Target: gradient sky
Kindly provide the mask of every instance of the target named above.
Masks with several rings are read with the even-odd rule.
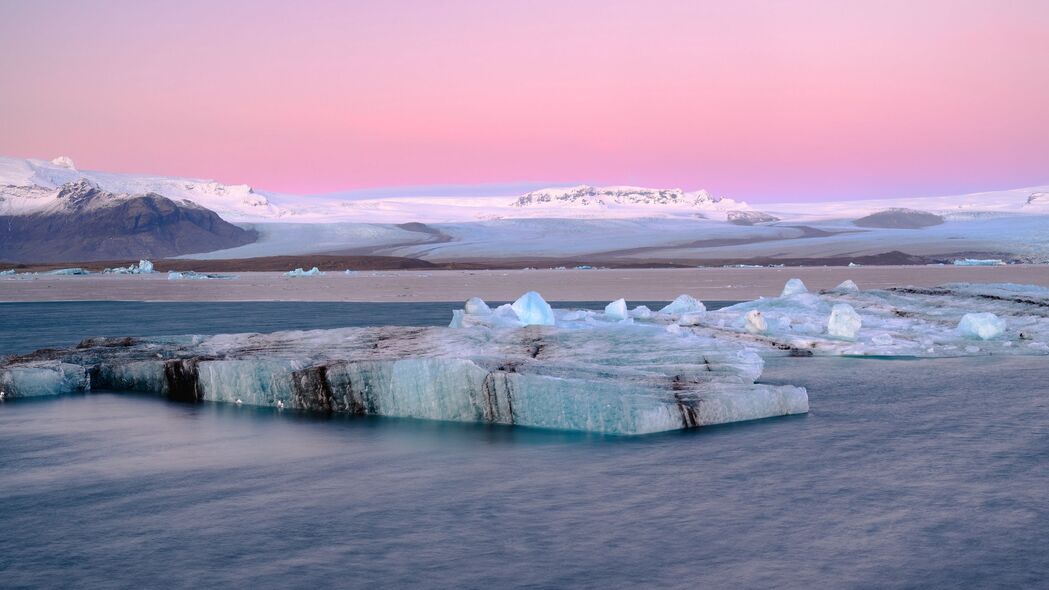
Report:
[[[30,157],[72,156],[80,168],[214,178],[281,191],[311,193],[380,186],[535,181],[674,186],[756,201],[948,194],[1049,183],[1049,1],[940,1],[563,0],[526,2],[457,0],[311,1],[0,0],[0,155]]]

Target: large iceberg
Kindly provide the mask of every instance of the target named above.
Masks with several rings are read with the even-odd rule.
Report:
[[[641,434],[807,412],[807,391],[793,386],[755,383],[763,368],[763,358],[742,346],[697,334],[668,332],[663,326],[598,321],[559,326],[491,327],[478,324],[464,329],[400,327],[360,328],[275,333],[88,340],[69,350],[44,350],[0,363],[0,383],[12,398],[97,390],[155,392],[177,400],[222,402],[345,413],[504,424],[618,434]]]

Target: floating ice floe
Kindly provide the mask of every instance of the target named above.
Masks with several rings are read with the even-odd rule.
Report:
[[[319,268],[315,266],[309,270],[305,270],[301,268],[297,268],[291,271],[284,273],[284,276],[291,277],[304,277],[323,276],[325,273],[319,270]]]
[[[68,276],[85,275],[92,274],[87,270],[82,268],[76,267],[78,268],[70,268],[58,269],[45,272],[40,274],[51,275]]]
[[[151,261],[147,260],[140,260],[138,264],[133,264],[126,267],[107,268],[103,270],[103,274],[150,274],[154,272],[154,267]]]
[[[697,329],[716,329],[724,336],[757,348],[764,354],[849,355],[936,357],[975,354],[1049,354],[1049,289],[1036,286],[1005,284],[948,284],[932,288],[903,287],[857,291],[834,289],[817,294],[807,293],[751,301],[708,312]],[[745,314],[760,310],[769,328],[759,335],[748,330]],[[975,353],[966,350],[974,338],[988,341]],[[996,315],[1000,322],[979,314]],[[963,321],[967,314],[975,315]]]
[[[845,291],[856,292],[860,290],[858,286],[854,281],[850,280],[845,280],[834,289],[840,291]]]
[[[193,271],[170,271],[168,274],[168,280],[202,280],[225,279],[233,279],[237,277],[234,275],[229,275],[215,274],[201,273]]]
[[[10,269],[8,270],[4,270],[0,271],[0,276],[8,276],[17,274],[15,269]]]
[[[957,259],[952,262],[956,266],[998,266],[1007,264],[1003,260],[997,259]]]

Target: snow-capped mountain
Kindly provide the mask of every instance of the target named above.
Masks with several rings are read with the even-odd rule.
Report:
[[[155,193],[133,195],[108,193],[86,178],[77,178],[51,190],[42,186],[16,187],[20,196],[12,207],[6,196],[0,204],[0,260],[26,262],[115,260],[139,257],[163,257],[203,252],[240,246],[256,241],[257,234],[229,223],[210,210],[185,200],[177,202]],[[35,207],[26,211],[26,202],[31,202]]]
[[[274,220],[289,216],[291,212],[270,202],[269,197],[256,193],[249,185],[227,185],[213,181],[148,175],[135,175],[79,170],[69,157],[58,157],[51,161],[0,157],[0,215],[27,214],[43,210],[52,205],[53,190],[74,181],[86,180],[103,191],[117,195],[157,194],[176,201],[185,201],[210,209],[229,221]]]
[[[718,210],[741,209],[749,208],[746,204],[722,197],[715,197],[706,191],[686,192],[681,189],[658,189],[626,186],[598,187],[582,185],[568,188],[549,188],[530,192],[520,197],[511,204],[515,207],[586,207],[610,208],[620,206],[656,206]]]

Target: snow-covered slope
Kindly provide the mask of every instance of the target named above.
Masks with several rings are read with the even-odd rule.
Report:
[[[39,212],[54,204],[54,189],[73,181],[85,179],[105,192],[116,194],[159,194],[175,201],[187,201],[214,211],[227,221],[276,220],[289,216],[292,212],[271,202],[267,196],[257,193],[248,185],[225,185],[214,181],[143,175],[131,175],[81,170],[68,157],[60,157],[50,161],[0,157],[0,214],[17,215]]]

